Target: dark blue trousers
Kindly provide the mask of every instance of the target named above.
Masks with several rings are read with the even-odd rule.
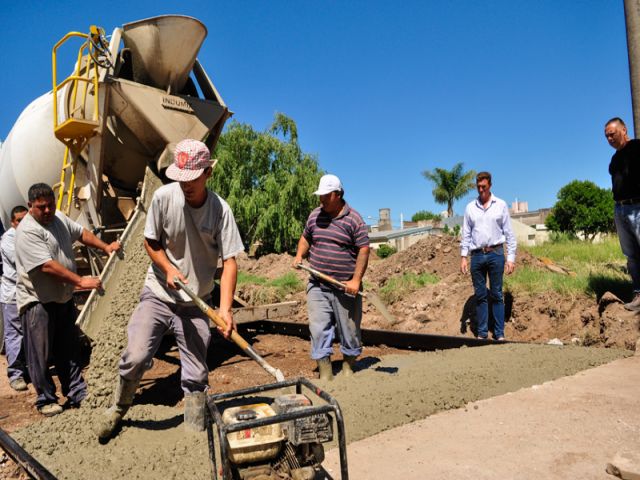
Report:
[[[54,365],[61,385],[62,393],[71,403],[78,404],[84,399],[87,393],[87,386],[82,376],[81,370],[79,332],[75,324],[77,310],[72,300],[64,304],[50,303],[45,304],[37,303],[30,305],[20,316],[22,322],[25,342],[29,374],[37,393],[36,407],[57,402],[56,388],[49,369],[50,362]]]
[[[504,337],[505,310],[502,290],[505,259],[503,251],[491,251],[486,253],[478,252],[471,255],[471,266],[470,270],[475,293],[476,307],[477,337],[488,338],[488,328],[489,310],[488,305],[490,296],[492,314],[495,322],[494,327],[494,339]],[[487,289],[487,276],[489,280],[489,289]]]

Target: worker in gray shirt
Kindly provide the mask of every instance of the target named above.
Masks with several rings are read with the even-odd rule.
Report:
[[[27,384],[28,374],[24,349],[23,333],[16,302],[16,285],[17,277],[15,261],[15,239],[17,227],[28,211],[25,206],[15,206],[11,212],[11,226],[2,236],[0,243],[0,248],[2,260],[2,281],[0,287],[0,301],[2,308],[4,327],[4,338],[6,351],[7,369],[10,387],[17,391],[24,391],[28,389]]]
[[[176,284],[176,278],[187,284],[203,300],[210,303],[219,258],[223,267],[220,285],[220,303],[218,312],[227,324],[222,334],[227,338],[235,327],[231,310],[237,279],[237,266],[235,258],[244,248],[233,214],[227,203],[215,193],[207,190],[206,183],[212,172],[210,153],[205,144],[196,140],[187,139],[180,142],[175,147],[173,164],[166,170],[166,176],[175,182],[159,188],[154,194],[147,216],[144,234],[144,244],[152,263],[149,268],[138,306],[133,313],[128,326],[128,344],[119,362],[119,377],[113,405],[107,410],[97,429],[98,439],[103,441],[112,436],[131,405],[142,375],[151,363],[165,333],[173,331],[180,354],[181,374],[181,386],[185,396],[184,424],[193,431],[204,431],[204,408],[209,373],[206,357],[211,335],[208,318]]]
[[[70,407],[78,406],[87,394],[87,387],[81,373],[78,331],[75,322],[78,313],[73,301],[74,289],[101,289],[101,282],[98,277],[80,276],[76,273],[75,256],[72,244],[77,240],[88,246],[100,249],[109,254],[120,249],[119,242],[106,243],[56,209],[54,193],[48,184],[39,183],[31,186],[28,192],[29,213],[25,216],[16,232],[16,267],[17,273],[16,300],[24,332],[29,374],[37,393],[36,406],[39,412],[46,416],[56,415],[63,410],[57,401],[56,390],[49,369],[49,359],[53,360],[62,390]]]

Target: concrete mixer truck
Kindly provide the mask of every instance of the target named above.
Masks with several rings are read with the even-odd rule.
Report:
[[[87,228],[99,233],[122,230],[132,215],[147,167],[160,177],[170,161],[173,144],[185,138],[202,139],[212,150],[225,123],[231,114],[196,56],[207,34],[206,26],[193,17],[166,15],[129,23],[114,30],[108,42],[101,28],[91,26],[89,33],[70,32],[53,47],[53,89],[31,102],[21,114],[2,145],[0,152],[0,219],[7,226],[11,207],[26,203],[27,190],[34,182],[45,182],[55,187],[58,207]],[[58,53],[75,41],[80,44],[73,74],[58,83]]]
[[[231,114],[197,57],[207,33],[206,27],[196,18],[176,15],[165,15],[128,23],[115,29],[108,38],[100,27],[91,26],[88,33],[69,32],[52,49],[52,89],[30,103],[21,114],[0,148],[0,218],[5,226],[9,224],[9,214],[14,205],[26,205],[28,188],[34,183],[43,182],[54,186],[58,209],[107,241],[119,236],[126,252],[127,235],[140,220],[135,214],[144,210],[144,203],[163,178],[163,172],[171,162],[174,144],[185,138],[201,139],[213,150],[225,123]],[[111,261],[90,250],[79,251],[79,267],[103,277],[103,284],[108,281]],[[58,62],[70,50],[76,57],[72,74],[59,81]],[[90,330],[86,308],[92,304],[92,292],[79,317],[80,327]]]

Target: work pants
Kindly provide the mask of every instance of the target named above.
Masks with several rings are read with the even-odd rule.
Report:
[[[616,204],[614,211],[614,219],[622,251],[627,259],[627,268],[632,280],[632,286],[635,294],[640,293],[640,205],[622,205]]]
[[[38,408],[51,403],[57,403],[56,388],[49,369],[49,358],[55,367],[62,390],[62,394],[73,404],[79,405],[87,393],[87,386],[82,376],[81,370],[79,332],[75,322],[77,315],[77,310],[72,300],[64,304],[54,303],[35,303],[29,306],[20,316],[23,328],[28,368],[30,377],[37,394],[36,404]]]
[[[362,354],[362,347],[360,326],[362,315],[362,296],[353,296],[317,280],[312,278],[307,285],[307,302],[311,340],[311,358],[317,360],[330,356],[333,350],[332,345],[337,329],[340,340],[340,349],[343,355],[356,356]]]
[[[476,252],[471,254],[471,265],[470,270],[475,294],[476,306],[477,337],[488,338],[488,327],[489,311],[488,304],[490,296],[491,304],[491,309],[494,321],[494,339],[504,337],[504,327],[505,313],[502,287],[505,262],[504,252],[500,251]],[[489,289],[487,289],[487,276],[489,280]]]
[[[208,386],[208,369],[206,358],[211,335],[208,317],[195,304],[175,304],[161,301],[149,288],[144,287],[140,298],[140,302],[133,313],[128,326],[128,343],[119,363],[119,372],[121,377],[130,381],[139,381],[151,362],[160,345],[163,337],[166,333],[173,332],[180,353],[181,373],[181,385],[184,393],[199,392],[206,390]]]
[[[28,379],[25,350],[23,340],[23,331],[16,303],[2,303],[2,309],[4,325],[4,339],[6,359],[8,364],[7,371],[8,377],[10,382],[19,378]]]

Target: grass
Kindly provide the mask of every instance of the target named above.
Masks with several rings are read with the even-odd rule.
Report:
[[[553,243],[549,242],[539,246],[531,247],[518,247],[539,258],[547,258],[559,265],[571,271],[572,275],[563,275],[549,271],[516,264],[516,272],[510,276],[505,276],[505,290],[516,293],[524,292],[537,293],[552,291],[567,295],[582,293],[599,298],[605,291],[609,291],[622,298],[628,298],[631,293],[629,277],[625,272],[626,261],[620,250],[617,236],[611,236],[599,243],[592,243],[576,240],[567,240]]]
[[[264,285],[268,282],[267,278],[251,274],[240,270],[237,275],[237,285],[239,286],[249,284],[260,285]]]
[[[379,291],[380,298],[386,303],[391,304],[397,301],[416,290],[430,284],[436,284],[440,279],[435,275],[427,273],[419,274],[405,272],[405,273],[391,277]]]
[[[289,294],[304,290],[304,285],[293,272],[289,272],[281,276],[271,280],[263,277],[240,271],[239,270],[237,282],[238,286],[255,285],[262,287],[254,292],[254,298],[252,298],[250,303],[257,305],[262,304],[275,303],[283,301]]]

